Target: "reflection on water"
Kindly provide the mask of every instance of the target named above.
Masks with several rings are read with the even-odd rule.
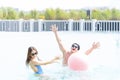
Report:
[[[95,33],[97,34],[92,33],[88,33],[70,32],[59,32],[60,37],[65,47],[69,50],[72,43],[76,42],[80,44],[81,48],[81,49],[79,53],[83,54],[85,50],[87,50],[91,45],[93,41],[100,41],[101,45],[101,47],[93,52],[92,54],[86,57],[85,57],[88,61],[89,65],[89,69],[87,71],[83,71],[77,72],[71,70],[65,67],[64,69],[61,65],[61,60],[60,63],[56,63],[44,66],[42,66],[44,70],[44,73],[49,75],[52,79],[59,80],[120,80],[120,76],[119,78],[120,72],[120,62],[119,64],[120,58],[119,60],[120,54],[120,34],[115,34],[109,33],[111,34],[99,33]],[[25,63],[27,48],[30,46],[34,46],[38,49],[40,58],[45,59],[43,60],[51,59],[53,56],[61,54],[54,36],[52,32],[48,32],[30,33],[4,33],[3,31],[0,35],[1,36],[0,43],[0,50],[1,48],[0,56],[1,54],[0,63],[1,63],[0,70],[1,80],[36,80],[39,78],[34,77],[33,72],[28,70],[31,70],[27,68],[26,69]],[[6,76],[6,74],[10,74]]]

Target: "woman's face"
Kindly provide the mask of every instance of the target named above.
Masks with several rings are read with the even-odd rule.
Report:
[[[33,50],[31,52],[31,57],[33,58],[37,55],[37,51]]]

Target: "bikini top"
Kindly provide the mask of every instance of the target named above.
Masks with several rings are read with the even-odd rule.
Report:
[[[43,74],[43,71],[40,65],[35,65],[38,71],[34,73],[39,74]]]

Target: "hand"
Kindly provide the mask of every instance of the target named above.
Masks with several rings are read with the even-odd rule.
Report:
[[[56,56],[55,55],[54,60],[58,60],[62,57],[60,56]]]
[[[93,42],[92,47],[94,49],[99,48],[100,47],[100,43],[98,41],[97,43]]]
[[[51,61],[51,63],[58,63],[58,60],[62,57],[58,56],[55,56]]]
[[[51,26],[51,30],[54,32],[56,32],[58,30],[55,24]]]

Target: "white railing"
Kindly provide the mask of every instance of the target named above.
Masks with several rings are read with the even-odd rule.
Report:
[[[54,24],[56,24],[58,28],[58,31],[72,31],[87,32],[120,32],[120,21],[106,20],[94,20],[96,19],[90,20],[83,20],[85,19],[77,20],[71,20],[73,19],[67,20],[32,20],[34,19],[28,20],[23,20],[19,19],[21,20],[0,20],[0,32],[37,32],[46,31],[50,31],[50,26]]]

